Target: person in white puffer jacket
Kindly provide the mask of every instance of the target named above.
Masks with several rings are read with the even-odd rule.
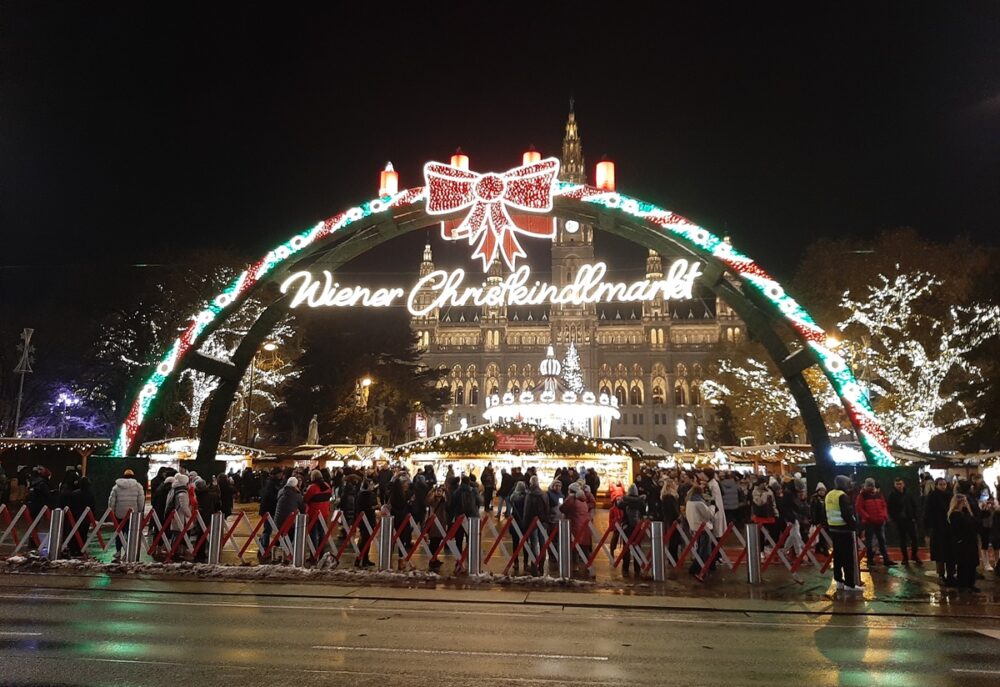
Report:
[[[134,477],[134,472],[130,469],[126,469],[122,477],[117,479],[109,497],[108,506],[119,521],[124,520],[121,529],[121,537],[115,535],[116,558],[120,557],[123,537],[127,539],[129,530],[128,517],[130,512],[138,513],[142,517],[145,503],[145,492],[143,487]]]

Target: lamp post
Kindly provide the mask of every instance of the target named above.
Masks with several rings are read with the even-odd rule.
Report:
[[[252,448],[254,443],[255,435],[251,436],[252,411],[252,401],[253,397],[256,367],[256,361],[258,353],[255,353],[251,360],[251,365],[246,406],[247,418],[245,437],[245,445]],[[262,346],[265,351],[272,352],[279,347],[273,342],[267,342]]]

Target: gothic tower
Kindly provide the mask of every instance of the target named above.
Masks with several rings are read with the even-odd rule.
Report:
[[[595,263],[592,226],[572,219],[566,220],[556,219],[556,234],[552,247],[551,283],[560,287],[574,282],[581,266]],[[585,382],[590,380],[591,359],[594,349],[591,345],[596,321],[596,309],[593,304],[585,305],[560,304],[552,306],[550,317],[552,332],[551,341],[556,344],[561,354],[565,347],[571,342],[575,343],[580,353]],[[565,131],[560,171],[560,179],[567,182],[585,184],[587,180],[580,136],[571,99]]]

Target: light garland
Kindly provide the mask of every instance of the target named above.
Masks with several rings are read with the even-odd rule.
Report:
[[[821,368],[843,404],[867,458],[877,466],[891,466],[895,464],[886,435],[876,418],[867,394],[857,381],[842,357],[829,347],[827,334],[797,302],[784,291],[783,287],[749,257],[740,253],[728,242],[677,214],[615,192],[604,191],[589,186],[557,181],[553,186],[552,195],[616,210],[658,226],[697,250],[720,260],[776,307],[819,359]],[[238,276],[226,290],[193,316],[191,324],[173,344],[165,357],[143,386],[117,436],[113,449],[114,455],[126,455],[133,450],[135,439],[152,403],[179,363],[200,340],[208,325],[243,299],[257,282],[277,266],[316,242],[374,214],[383,213],[390,209],[411,206],[426,198],[425,188],[421,187],[369,201],[316,225],[279,246]],[[458,207],[446,203],[434,207],[442,213],[455,211]]]

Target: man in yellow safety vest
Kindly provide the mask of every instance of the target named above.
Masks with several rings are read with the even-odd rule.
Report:
[[[835,479],[835,487],[826,494],[825,504],[829,533],[833,542],[834,574],[838,590],[851,591],[860,591],[864,588],[859,578],[859,566],[855,539],[856,523],[853,505],[847,493],[851,486],[850,478],[839,474]]]

